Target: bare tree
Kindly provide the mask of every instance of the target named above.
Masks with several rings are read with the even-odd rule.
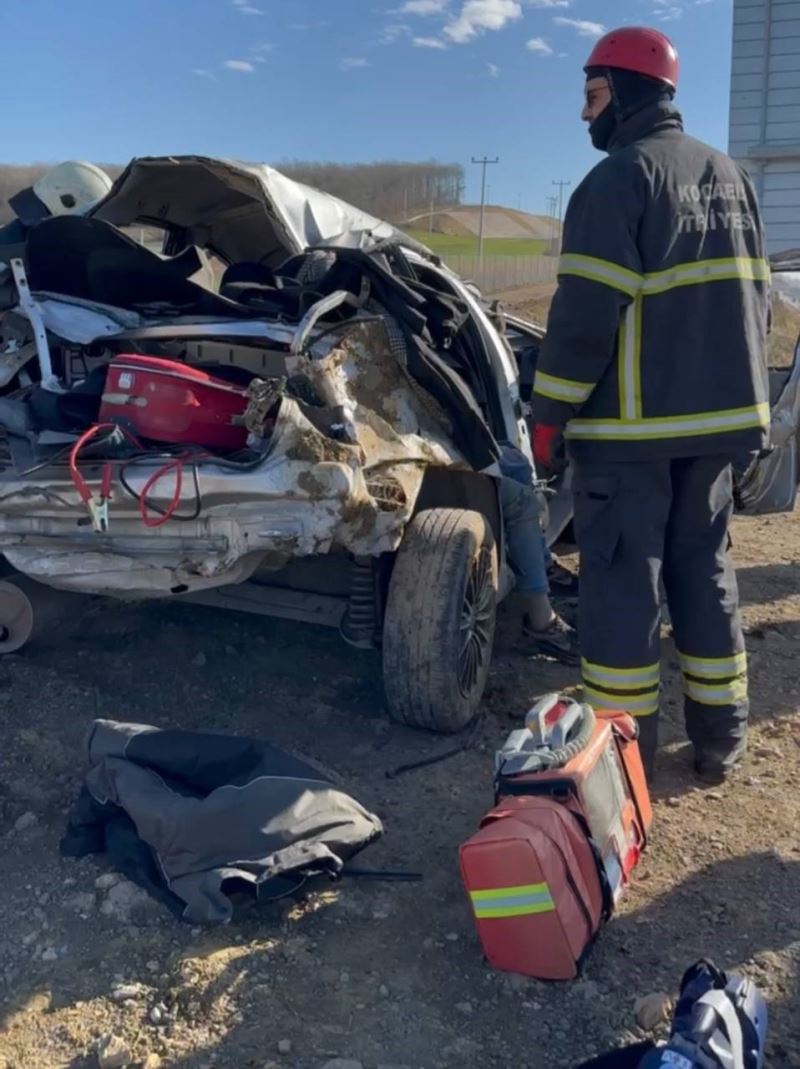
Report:
[[[290,177],[342,198],[375,215],[399,223],[429,208],[432,203],[438,208],[451,207],[461,203],[464,185],[464,170],[459,164],[445,164],[435,161],[421,162],[382,161],[366,164],[347,164],[328,162],[288,161],[274,165]],[[0,222],[6,222],[14,216],[7,202],[16,192],[31,185],[51,165],[35,163],[26,165],[0,164]],[[115,179],[124,169],[118,165],[100,164]]]

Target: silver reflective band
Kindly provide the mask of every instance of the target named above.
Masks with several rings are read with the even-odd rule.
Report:
[[[585,699],[593,708],[598,709],[620,710],[635,715],[646,715],[654,712],[658,709],[659,687],[645,694],[627,698],[622,695],[612,695],[594,690],[584,681],[583,690]]]
[[[582,664],[582,673],[585,681],[608,686],[613,689],[632,690],[643,690],[651,686],[658,686],[660,678],[660,664],[638,669],[621,670],[595,665],[583,659]]]
[[[714,261],[703,261],[693,264],[680,265],[666,271],[646,275],[642,282],[642,292],[646,295],[664,291],[677,286],[737,278],[752,281],[770,281],[770,269],[767,261],[744,258],[732,258]]]
[[[706,659],[689,656],[679,653],[679,660],[681,668],[684,673],[704,678],[708,680],[727,679],[745,673],[747,669],[747,656],[745,651],[727,658]]]
[[[620,371],[623,388],[622,393],[622,399],[625,409],[621,412],[623,419],[635,420],[639,414],[637,410],[636,399],[638,393],[637,384],[637,350],[637,316],[638,306],[636,298],[626,309],[624,317],[624,326],[620,337],[622,365]]]
[[[737,704],[746,698],[748,690],[746,678],[740,677],[732,683],[718,686],[711,686],[696,683],[689,679],[685,680],[684,693],[690,698],[700,704],[715,705]]]

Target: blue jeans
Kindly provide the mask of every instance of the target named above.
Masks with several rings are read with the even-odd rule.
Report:
[[[509,559],[518,577],[516,589],[521,594],[547,594],[549,590],[547,575],[547,560],[549,556],[539,518],[539,510],[533,486],[524,484],[511,478],[504,477],[501,481],[500,492]]]

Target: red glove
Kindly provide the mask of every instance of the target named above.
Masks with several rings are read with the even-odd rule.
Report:
[[[533,455],[536,466],[544,473],[553,469],[556,449],[562,433],[561,428],[547,425],[535,424],[531,439]]]

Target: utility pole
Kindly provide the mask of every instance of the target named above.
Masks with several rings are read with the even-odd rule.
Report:
[[[558,202],[558,198],[554,196],[547,197],[550,236],[549,243],[550,246],[549,251],[551,255],[555,254],[557,245],[556,234],[556,214]]]
[[[483,260],[484,231],[485,215],[486,191],[486,170],[487,166],[499,163],[499,157],[492,159],[485,157],[478,159],[472,156],[472,163],[482,167],[481,199],[478,246],[478,261],[480,265]]]
[[[564,188],[571,186],[571,182],[562,180],[558,181],[554,180],[552,184],[558,187],[559,191],[558,202],[558,233],[557,235],[560,243],[562,229],[563,211],[563,194]]]

